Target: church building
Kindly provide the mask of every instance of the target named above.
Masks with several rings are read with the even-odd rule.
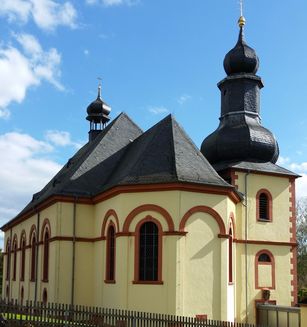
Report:
[[[241,322],[255,322],[256,304],[266,301],[272,304],[294,306],[297,300],[295,181],[298,175],[275,164],[279,155],[278,144],[272,132],[262,126],[260,115],[260,93],[263,83],[257,72],[259,61],[255,51],[244,40],[245,19],[241,16],[239,20],[240,33],[237,43],[225,56],[224,67],[227,76],[217,84],[221,94],[221,112],[217,129],[205,138],[199,150],[171,114],[144,132],[124,113],[110,121],[110,107],[102,100],[100,85],[97,99],[88,106],[86,119],[90,122],[89,140],[65,165],[16,217],[0,228],[5,232],[3,298],[16,299],[22,303],[28,300],[96,306],[189,316],[203,315],[210,319]]]

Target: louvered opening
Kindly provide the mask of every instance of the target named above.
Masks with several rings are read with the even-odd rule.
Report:
[[[269,220],[269,212],[268,208],[269,202],[268,196],[264,193],[261,193],[259,197],[259,218],[265,220]]]

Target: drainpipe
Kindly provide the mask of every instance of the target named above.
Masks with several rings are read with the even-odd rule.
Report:
[[[72,252],[73,250],[72,257],[72,279],[71,298],[71,304],[73,307],[74,303],[75,283],[75,256],[76,238],[76,210],[77,202],[77,198],[75,195],[74,199],[73,212],[73,247]]]
[[[248,323],[248,277],[247,258],[247,250],[248,244],[247,246],[248,232],[248,193],[247,178],[250,173],[250,171],[249,169],[245,175],[245,191],[244,189],[245,199],[244,203],[245,209],[245,247],[244,251],[245,257],[245,301],[246,319],[246,323]]]
[[[38,282],[38,261],[39,243],[39,237],[40,219],[40,213],[38,210],[37,215],[37,229],[36,246],[36,251],[35,268],[35,293],[34,301],[36,304],[37,300]]]

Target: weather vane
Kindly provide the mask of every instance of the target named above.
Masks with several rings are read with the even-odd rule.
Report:
[[[100,82],[102,82],[102,78],[101,77],[97,77],[98,81],[99,81],[98,88],[98,97],[101,98],[101,87],[102,83]]]

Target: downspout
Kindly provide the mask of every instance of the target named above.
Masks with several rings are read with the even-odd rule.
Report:
[[[76,210],[77,202],[77,198],[75,195],[74,199],[73,212],[73,237],[72,262],[72,278],[71,297],[71,304],[73,307],[74,303],[75,283],[75,255],[76,237]]]
[[[37,302],[37,298],[38,282],[38,261],[39,243],[39,237],[40,219],[40,213],[38,210],[37,215],[37,229],[36,246],[36,250],[35,267],[35,295],[34,300],[35,304]]]
[[[247,258],[247,251],[248,243],[247,245],[248,233],[248,229],[247,231],[248,225],[248,195],[247,178],[250,173],[250,171],[249,169],[245,175],[245,188],[244,192],[245,198],[244,204],[245,208],[245,247],[244,251],[245,257],[245,301],[246,319],[246,323],[248,323],[248,277]]]

